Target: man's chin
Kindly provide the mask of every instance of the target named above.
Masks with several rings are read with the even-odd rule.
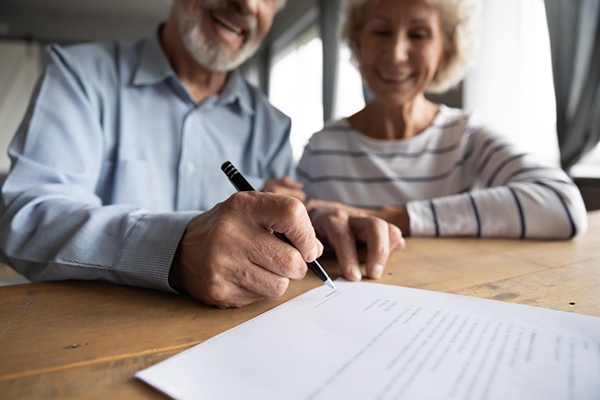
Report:
[[[226,50],[221,47],[218,52],[211,57],[205,57],[202,55],[198,54],[198,57],[194,57],[201,65],[210,70],[216,72],[227,72],[235,69],[238,67],[251,57],[255,53],[254,49],[251,50],[243,49],[234,53]]]
[[[225,59],[221,57],[209,59],[202,57],[193,57],[197,62],[205,68],[213,72],[227,72],[235,69],[243,63],[247,59]]]

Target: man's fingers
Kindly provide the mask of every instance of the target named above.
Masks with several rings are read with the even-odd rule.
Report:
[[[315,232],[305,207],[299,200],[290,197],[273,194],[269,194],[257,192],[241,192],[231,196],[251,196],[250,199],[253,206],[242,210],[244,212],[253,217],[257,224],[261,226],[269,232],[283,233],[300,253],[306,262],[311,262],[315,260],[319,254],[319,247],[317,243]]]
[[[230,276],[230,281],[245,290],[261,297],[272,298],[283,296],[289,284],[289,279],[275,274],[265,269],[261,266],[250,262],[240,265],[234,276]]]
[[[381,219],[373,217],[350,217],[350,226],[357,238],[367,244],[367,255],[366,266],[367,276],[374,279],[380,278],[382,274],[390,253],[390,231],[389,224]]]
[[[293,280],[301,280],[305,275],[307,271],[307,267],[306,263],[297,249],[286,243],[284,241],[265,231],[259,231],[251,237],[254,245],[247,249],[246,256],[251,262],[280,277],[287,278]]]
[[[209,272],[207,276],[205,273],[204,279],[192,282],[188,282],[190,286],[195,287],[195,290],[190,291],[194,296],[199,298],[206,303],[221,308],[241,307],[264,299],[266,295],[258,293],[254,290],[250,290],[239,285],[234,282],[229,275],[233,271],[228,268],[221,268],[227,270],[229,274],[221,275],[217,275]],[[237,272],[242,265],[236,263],[236,267],[232,270]]]
[[[265,296],[262,296],[244,288],[237,286],[232,286],[231,289],[224,292],[227,296],[220,296],[216,299],[211,297],[203,299],[204,302],[219,308],[236,308],[245,306],[265,299]]]
[[[208,211],[199,215],[190,221],[178,247],[169,276],[170,283],[209,304],[219,307],[240,307],[260,300],[266,297],[277,297],[284,294],[291,279],[301,279],[307,271],[306,261],[312,261],[322,253],[322,244],[318,241],[304,205],[296,199],[281,195],[256,192],[240,192]],[[276,232],[285,233],[292,244],[291,245],[272,235]]]

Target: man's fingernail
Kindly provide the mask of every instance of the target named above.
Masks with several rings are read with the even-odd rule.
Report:
[[[352,266],[351,269],[351,274],[354,280],[359,281],[362,279],[362,275],[358,266]]]
[[[381,277],[383,273],[384,267],[380,264],[375,264],[372,269],[372,272],[373,278],[377,279]]]

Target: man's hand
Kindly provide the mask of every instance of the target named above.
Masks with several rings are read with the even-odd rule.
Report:
[[[240,192],[206,212],[195,217],[189,224],[179,245],[170,273],[169,282],[175,289],[188,292],[193,296],[209,304],[219,307],[240,307],[270,297],[279,297],[285,293],[290,280],[300,280],[306,275],[307,263],[313,261],[322,254],[323,246],[317,239],[304,205],[299,201],[290,197],[258,192]],[[284,233],[291,242],[293,247],[274,236],[273,232]]]
[[[358,281],[362,279],[356,245],[358,240],[367,244],[367,256],[366,263],[367,277],[375,279],[380,278],[390,253],[405,248],[405,243],[401,231],[397,226],[373,215],[369,211],[332,202],[315,201],[311,200],[307,205],[314,226],[318,236],[329,244],[335,251],[341,269],[346,279],[353,281]]]
[[[285,178],[277,179],[271,179],[266,182],[264,186],[263,191],[270,192],[278,194],[282,194],[294,197],[298,199],[304,203],[306,196],[302,189],[303,189],[303,184],[294,180],[288,176],[283,177]]]

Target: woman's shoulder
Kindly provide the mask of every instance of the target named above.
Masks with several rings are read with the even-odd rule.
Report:
[[[440,134],[445,134],[452,133],[455,135],[463,135],[468,136],[472,133],[477,132],[479,137],[490,136],[496,136],[483,121],[478,111],[469,111],[458,108],[454,108],[443,105],[440,105],[440,111],[438,115],[435,119],[431,127],[439,131]]]
[[[312,149],[316,149],[326,147],[337,147],[342,141],[347,140],[347,135],[355,131],[354,130],[346,117],[341,119],[326,123],[323,129],[313,134],[309,141],[309,147]]]
[[[456,127],[466,129],[476,123],[477,119],[477,114],[459,108],[455,108],[440,104],[439,108],[439,112],[432,124],[434,127],[443,128],[452,128]]]

